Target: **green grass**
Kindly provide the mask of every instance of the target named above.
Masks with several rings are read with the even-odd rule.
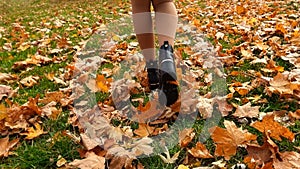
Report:
[[[102,23],[108,25],[110,29],[116,30],[113,33],[121,35],[131,33],[133,27],[119,27],[119,24],[108,24],[116,19],[120,24],[118,13],[123,8],[129,9],[129,6],[119,8],[118,5],[109,4],[103,7],[104,0],[97,1],[69,0],[64,1],[52,0],[29,0],[25,1],[17,0],[4,0],[0,2],[0,25],[6,29],[5,33],[2,33],[3,38],[0,38],[0,47],[7,43],[12,43],[13,51],[7,51],[0,49],[0,72],[16,74],[20,79],[33,75],[40,78],[37,84],[31,87],[25,87],[21,85],[16,81],[11,84],[6,84],[15,88],[19,87],[16,97],[11,98],[13,102],[23,104],[27,102],[29,97],[35,97],[39,94],[42,99],[47,91],[56,91],[65,86],[53,82],[47,79],[45,74],[50,73],[54,73],[56,77],[62,74],[61,70],[73,61],[73,57],[76,51],[71,48],[65,50],[57,54],[50,54],[49,51],[58,47],[58,40],[52,37],[68,37],[71,42],[71,46],[78,45],[81,41],[91,38],[91,34],[84,36],[79,33],[85,27],[94,27]],[[69,112],[68,107],[62,107],[63,111],[56,120],[39,117],[39,120],[43,122],[43,129],[48,133],[32,140],[23,140],[24,136],[10,135],[13,137],[21,137],[21,141],[17,148],[13,151],[16,154],[1,159],[0,168],[57,168],[56,164],[60,156],[64,158],[69,162],[80,158],[79,154],[77,150],[82,147],[63,133],[67,130],[78,136],[79,130],[67,123]],[[175,132],[169,136],[167,141],[170,142],[169,149],[171,156],[181,150],[179,157],[175,164],[165,164],[158,155],[139,159],[134,162],[141,162],[148,169],[162,168],[171,169],[175,168],[182,163],[187,152],[186,149],[181,149],[176,142],[178,139],[178,132],[190,124],[196,132],[196,136],[188,146],[190,148],[203,139],[200,134],[204,132],[208,134],[204,119],[199,118],[195,122],[188,118],[179,123],[175,123],[175,119],[167,124],[173,128]],[[260,71],[267,65],[261,64],[252,64],[247,59],[238,65],[224,68],[225,73],[228,74],[233,71],[240,71],[240,75],[234,76],[228,75],[226,79],[214,77],[214,82],[208,86],[203,87],[199,89],[199,94],[204,95],[211,91],[213,95],[225,95],[228,91],[227,84],[238,82],[250,82],[256,78],[248,72],[251,71]],[[238,98],[245,98],[256,95],[262,95],[262,98],[267,99],[267,103],[260,104],[262,112],[285,110],[293,112],[300,108],[296,101],[291,101],[281,98],[276,94],[269,96],[264,93],[265,87],[261,86],[252,90],[245,96],[241,96],[235,92],[232,102],[242,105],[242,101]],[[26,68],[18,69],[13,69],[14,62],[22,61],[27,59],[29,55],[33,55],[37,52],[42,55],[50,58],[67,55],[67,59],[60,63],[52,63],[44,65],[29,65],[30,71],[26,71]],[[41,48],[37,45],[33,45],[28,49],[24,51],[17,51],[17,43],[22,31],[14,30],[12,24],[17,22],[24,26],[23,31],[28,32],[29,36],[26,42],[33,43],[47,37],[51,39],[49,45]],[[299,120],[292,125],[288,127],[293,133],[297,133],[294,142],[284,139],[281,141],[274,141],[279,147],[279,151],[296,151],[295,147],[300,147],[300,123]],[[216,126],[224,127],[223,123],[225,119],[232,121],[257,136],[259,145],[263,143],[263,134],[248,124],[239,124],[238,120],[231,115],[225,118],[221,118],[220,122],[211,122],[210,126]],[[103,102],[109,98],[110,93],[96,92],[94,95],[84,94],[81,99],[90,99],[89,103],[91,107],[95,105],[99,102]],[[244,148],[238,148],[238,152],[227,163],[231,166],[242,161],[247,152]],[[117,119],[112,119],[112,125],[117,126],[131,126],[132,130],[138,129],[139,124],[137,122],[127,121],[121,121]],[[99,43],[103,36],[93,36],[85,48],[86,51],[99,48]],[[279,58],[275,58],[276,65],[284,67],[284,70],[291,70],[295,67],[288,62]],[[223,47],[223,52],[242,43],[243,39],[233,44],[224,40],[219,40]],[[212,155],[215,150],[215,144],[210,137],[203,142]],[[211,166],[212,162],[222,159],[222,157],[218,157],[214,159],[209,159],[199,160],[199,163],[204,166]],[[128,65],[122,63],[119,74],[114,78],[122,78],[124,73],[129,70]],[[103,63],[96,73],[100,73],[103,68],[114,69],[114,63]],[[144,104],[149,101],[148,96],[143,93],[132,95],[132,98],[144,98]],[[46,27],[42,23],[50,23],[50,33],[44,33],[35,31]],[[53,28],[55,20],[62,20],[66,22],[61,28]],[[229,39],[239,39],[242,35],[234,35],[226,33]],[[206,8],[204,1],[198,1],[199,8]],[[182,53],[183,60],[189,58],[188,54]],[[74,30],[68,31],[67,29],[73,24]],[[262,51],[254,51],[255,56],[259,55]],[[241,53],[235,53],[238,58],[242,58]],[[128,43],[137,39],[125,39]],[[291,3],[289,8],[295,8],[295,5]],[[220,116],[217,110],[214,116]],[[88,18],[87,22],[83,21],[83,18]],[[138,102],[134,102],[133,105],[138,106]],[[214,44],[213,39],[208,39]],[[96,49],[93,54],[98,54]],[[129,0],[124,0],[127,4]],[[89,57],[92,55],[86,55],[85,57]],[[157,145],[157,149],[162,147]]]

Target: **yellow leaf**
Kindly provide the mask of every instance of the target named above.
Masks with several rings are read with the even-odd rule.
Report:
[[[178,168],[179,169],[188,169],[190,168],[182,164],[180,164]]]
[[[107,79],[103,76],[105,75],[97,75],[96,80],[96,85],[100,90],[100,91],[104,92],[108,92],[109,90],[110,84],[112,80],[111,78],[107,78]]]
[[[43,134],[45,134],[45,131],[44,133],[42,126],[41,128],[40,124],[36,123],[34,124],[35,128],[34,127],[30,127],[28,130],[28,133],[22,134],[23,135],[27,135],[25,139],[26,139],[30,140],[35,138]]]

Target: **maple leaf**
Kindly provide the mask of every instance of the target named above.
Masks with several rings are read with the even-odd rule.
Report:
[[[89,152],[86,154],[86,158],[85,158],[81,160],[76,159],[72,162],[68,164],[70,165],[81,169],[105,169],[105,158],[97,155],[93,152]]]
[[[265,116],[261,122],[259,121],[252,123],[251,126],[255,128],[261,132],[270,132],[270,135],[271,137],[280,141],[282,140],[281,137],[281,136],[286,138],[293,142],[294,138],[294,133],[293,133],[287,128],[283,126],[274,120],[274,114],[269,114]]]
[[[35,128],[34,127],[30,127],[27,129],[28,133],[21,133],[21,135],[26,135],[26,138],[25,139],[31,140],[41,135],[47,133],[43,131],[43,129],[40,124],[36,123],[34,124]]]
[[[226,160],[229,160],[231,156],[236,154],[236,148],[240,146],[244,146],[254,140],[256,140],[256,136],[250,133],[245,130],[240,129],[242,128],[237,128],[234,122],[232,122],[225,120],[224,123],[226,129],[225,129],[219,127],[215,127],[210,129],[211,136],[213,140],[216,144],[216,148],[215,153],[218,156],[224,156]]]
[[[7,137],[0,139],[0,158],[3,157],[7,157],[9,155],[9,151],[19,142],[19,139],[16,139],[9,141],[9,137],[7,135]]]
[[[251,106],[251,102],[248,102],[248,103],[242,106],[237,106],[235,113],[234,112],[233,116],[241,118],[245,117],[254,118],[252,117],[257,117],[259,113],[259,110],[260,106]]]
[[[193,157],[200,158],[213,158],[213,157],[206,148],[205,145],[200,142],[197,142],[196,146],[191,149],[188,150],[188,151]]]

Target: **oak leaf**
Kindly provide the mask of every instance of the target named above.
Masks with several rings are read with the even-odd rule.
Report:
[[[219,127],[215,127],[210,129],[211,136],[216,145],[215,155],[220,156],[224,156],[226,160],[229,160],[231,156],[236,154],[236,148],[240,146],[244,146],[254,140],[256,140],[256,136],[250,133],[246,130],[242,130],[241,128],[237,128],[234,122],[232,122],[225,120],[224,123],[226,129],[221,128]]]
[[[261,122],[259,121],[252,123],[251,126],[255,128],[261,132],[270,132],[270,137],[271,137],[280,141],[282,140],[281,137],[281,136],[286,138],[290,140],[291,141],[293,141],[295,136],[294,135],[289,129],[283,126],[274,120],[274,114],[269,114],[271,115],[266,115]]]

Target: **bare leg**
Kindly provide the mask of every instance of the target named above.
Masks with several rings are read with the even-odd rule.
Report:
[[[178,19],[176,8],[174,3],[172,2],[163,2],[155,4],[154,3],[155,17],[156,29],[157,31],[159,44],[160,46],[163,45],[164,41],[168,41],[171,46],[174,46],[174,42],[176,31]]]
[[[135,32],[136,33],[140,48],[141,48],[142,52],[143,55],[146,61],[154,60],[155,58],[154,36],[153,31],[153,26],[150,8],[151,4],[151,0],[131,0],[133,17],[133,21]]]

